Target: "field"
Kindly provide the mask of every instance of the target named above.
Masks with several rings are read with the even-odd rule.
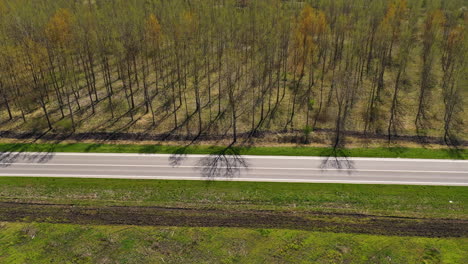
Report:
[[[384,216],[443,219],[445,218],[466,220],[468,213],[467,208],[468,196],[464,187],[372,185],[322,184],[285,183],[214,182],[186,181],[132,180],[102,179],[29,178],[1,177],[0,182],[0,200],[4,206],[10,202],[14,208],[16,202],[19,209],[22,203],[36,205],[56,205],[111,206],[124,206],[151,207],[214,210],[242,210],[292,212],[310,212],[360,214]]]
[[[429,238],[327,233],[292,230],[267,229],[163,227],[106,226],[34,223],[0,223],[0,262],[9,263],[118,263],[136,264],[151,263],[428,263],[467,263],[467,255],[468,238]]]
[[[206,263],[417,263],[466,263],[468,227],[468,196],[465,187],[366,185],[220,182],[92,179],[33,178],[0,177],[0,222],[0,248],[0,261],[11,263]]]

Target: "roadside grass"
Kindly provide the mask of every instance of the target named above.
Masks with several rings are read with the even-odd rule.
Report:
[[[0,263],[208,263],[468,263],[468,238],[435,238],[320,232],[284,229],[208,227],[187,227],[100,225],[93,224],[82,225],[54,223],[53,216],[50,221],[46,219],[40,223],[0,222]],[[270,210],[294,212],[294,216],[313,211],[325,212],[354,213],[407,217],[468,219],[468,194],[466,187],[328,184],[286,183],[224,182],[149,180],[0,177],[0,178],[0,202],[88,205],[96,207],[125,206],[151,206],[204,209],[244,210]],[[366,220],[362,219],[355,223],[341,217],[333,220],[339,224],[364,224]]]
[[[0,223],[0,263],[118,263],[137,264],[150,263],[468,263],[468,238],[431,238],[386,236],[355,234],[341,234],[280,229],[206,228],[170,227],[104,226],[37,223]]]
[[[0,202],[46,203],[103,206],[153,206],[207,209],[250,210],[278,210],[303,212],[358,213],[390,216],[436,218],[468,219],[468,196],[467,187],[443,186],[366,185],[297,183],[278,183],[219,181],[212,182],[196,181],[105,179],[43,178],[0,177]]]
[[[413,158],[436,159],[468,159],[468,149],[440,149],[420,148],[398,147],[356,148],[343,149],[335,152],[330,148],[322,147],[299,147],[254,147],[248,148],[242,147],[238,148],[239,153],[243,155],[304,156],[334,156],[357,157],[396,158]],[[183,149],[184,154],[210,154],[215,153],[223,148],[222,146],[210,146],[200,145],[183,148],[179,146],[165,145],[142,145],[120,144],[77,143],[61,143],[57,144],[47,143],[40,144],[20,143],[0,143],[0,152],[66,152],[121,153],[143,153],[147,154],[151,153],[168,154],[180,153]]]

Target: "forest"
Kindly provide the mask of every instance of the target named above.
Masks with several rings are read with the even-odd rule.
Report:
[[[235,144],[242,137],[256,137],[266,131],[303,133],[307,136],[319,128],[333,131],[332,142],[335,147],[344,145],[344,131],[355,131],[367,135],[383,135],[390,142],[397,136],[439,137],[446,145],[456,145],[468,136],[465,99],[468,91],[467,39],[468,9],[464,0],[314,0],[307,1],[279,0],[0,0],[0,131],[75,133],[124,131],[157,134],[177,134],[194,141],[207,136],[225,136]]]

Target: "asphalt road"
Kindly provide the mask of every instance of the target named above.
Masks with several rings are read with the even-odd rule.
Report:
[[[66,177],[95,178],[161,179],[196,180],[204,180],[208,178],[219,180],[280,182],[352,183],[361,184],[395,184],[468,186],[468,161],[452,160],[353,158],[343,159],[316,157],[245,156],[240,161],[232,158],[220,159],[222,162],[215,163],[215,159],[202,155],[175,156],[171,155],[127,154],[61,153],[0,153],[0,176]]]

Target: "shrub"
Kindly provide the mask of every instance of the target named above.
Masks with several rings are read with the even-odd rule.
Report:
[[[30,120],[28,120],[28,125],[33,133],[42,131],[47,128],[47,124],[45,118],[33,118]]]
[[[310,136],[313,131],[313,128],[310,126],[305,126],[307,127],[303,128],[303,143],[305,144],[309,144],[310,142]]]
[[[54,131],[59,132],[65,133],[74,131],[73,130],[73,124],[70,118],[65,118],[57,122],[54,126]]]

